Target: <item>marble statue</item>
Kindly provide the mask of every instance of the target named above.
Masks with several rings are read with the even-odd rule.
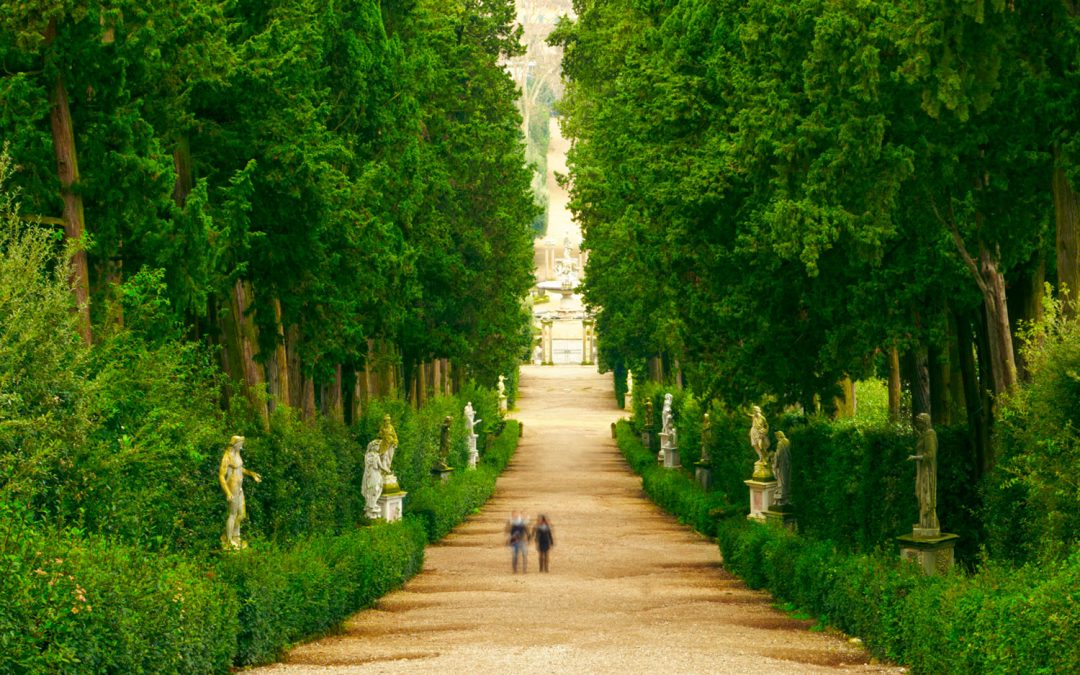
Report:
[[[916,429],[919,434],[914,455],[909,456],[908,461],[917,461],[916,494],[919,504],[919,521],[918,528],[929,534],[935,535],[941,530],[936,512],[937,489],[936,484],[936,457],[938,444],[935,430],[932,428],[930,414],[921,413],[916,416]]]
[[[448,462],[450,449],[450,437],[452,422],[452,417],[448,414],[442,423],[440,431],[440,441],[439,452],[440,464],[444,467],[448,466]]]
[[[383,417],[378,436],[379,468],[383,478],[383,492],[396,492],[400,490],[397,480],[392,468],[393,459],[398,445],[398,439],[389,414]]]
[[[770,444],[768,433],[768,423],[760,407],[755,405],[752,409],[751,419],[752,425],[749,434],[750,444],[759,458],[754,465],[753,478],[760,480],[773,480],[768,451]]]
[[[222,542],[226,548],[238,549],[246,547],[240,536],[240,525],[247,517],[245,499],[243,489],[243,480],[246,474],[258,483],[262,480],[259,474],[244,468],[240,452],[246,439],[242,436],[232,436],[223,456],[220,465],[218,478],[230,507]]]
[[[701,455],[699,463],[703,465],[707,465],[711,464],[711,459],[709,447],[712,432],[710,415],[706,412],[703,417],[701,436]]]
[[[475,412],[469,400],[465,408],[464,413],[468,430],[468,452],[469,450],[468,462],[470,468],[475,468],[479,457],[477,445],[477,440],[478,436],[475,431],[475,426],[483,421],[475,419]]]
[[[777,447],[772,459],[772,469],[777,481],[775,504],[781,505],[790,504],[790,480],[791,470],[790,441],[783,432],[777,430],[775,434],[777,441]]]
[[[673,400],[673,396],[670,392],[664,395],[664,401],[661,414],[662,422],[661,434],[669,434],[672,428],[673,416],[672,406]]]
[[[362,492],[365,502],[365,513],[368,518],[373,519],[379,518],[381,514],[378,502],[383,490],[382,457],[380,450],[381,441],[377,438],[369,443],[366,450],[362,483]]]
[[[759,461],[765,462],[768,458],[768,450],[770,446],[770,442],[768,436],[768,423],[760,407],[755,405],[752,409],[751,419],[752,425],[749,433],[750,443],[752,447],[758,456]]]
[[[497,393],[499,409],[500,413],[504,413],[507,412],[508,406],[505,382],[505,376],[500,373],[497,385]]]

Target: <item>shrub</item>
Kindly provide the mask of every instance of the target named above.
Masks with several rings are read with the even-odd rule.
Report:
[[[721,492],[704,492],[693,478],[682,470],[669,469],[658,466],[656,456],[643,447],[631,426],[625,420],[616,424],[616,435],[618,447],[634,472],[642,476],[643,489],[657,505],[676,516],[680,521],[709,536],[714,535],[717,519],[733,513],[735,508]]]
[[[274,661],[286,646],[302,638],[325,633],[354,611],[370,605],[387,592],[401,585],[421,568],[426,537],[420,523],[411,518],[399,523],[381,523],[336,536],[315,536],[298,541],[285,550],[265,541],[238,553],[224,555],[218,567],[222,580],[235,589],[239,600],[238,635],[235,663],[241,666]]]
[[[155,553],[107,539],[48,535],[32,528],[25,511],[8,502],[0,505],[0,611],[0,671],[51,672],[224,672],[229,668],[236,645],[238,604],[232,588],[212,578],[199,564],[178,556]]]
[[[895,553],[851,554],[839,551],[830,543],[733,518],[720,524],[718,538],[725,566],[740,576],[753,588],[766,588],[775,596],[811,612],[848,633],[860,636],[872,654],[911,666],[918,673],[961,672],[1030,673],[1070,672],[1080,660],[1080,583],[1080,551],[1059,562],[1015,569],[1000,565],[988,566],[971,576],[955,573],[942,577],[925,577],[915,566],[899,560]]]

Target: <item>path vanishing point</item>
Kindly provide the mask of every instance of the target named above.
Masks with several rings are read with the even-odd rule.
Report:
[[[305,644],[289,652],[283,662],[263,670],[276,672],[467,673],[755,673],[904,672],[899,668],[871,664],[869,656],[842,636],[808,630],[811,622],[796,620],[773,608],[769,595],[748,589],[722,568],[718,547],[656,508],[642,492],[639,478],[630,472],[611,438],[610,424],[626,414],[614,407],[610,375],[598,375],[592,367],[562,366],[523,366],[518,409],[511,415],[524,423],[524,437],[507,471],[500,477],[494,498],[477,514],[427,550],[423,571],[400,590],[383,597],[374,608],[357,613],[345,623],[342,633]],[[537,572],[535,549],[530,552],[528,573],[513,575],[503,529],[513,509],[550,516],[555,538],[548,575]]]

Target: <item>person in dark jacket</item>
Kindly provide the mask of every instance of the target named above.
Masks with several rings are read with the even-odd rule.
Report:
[[[526,516],[514,510],[505,528],[508,535],[508,544],[512,550],[512,569],[515,574],[518,569],[518,559],[521,558],[521,567],[524,574],[527,570],[527,548],[529,533]]]
[[[541,572],[549,572],[549,552],[554,544],[552,528],[549,521],[545,515],[540,515],[537,523],[532,532],[532,537],[535,541],[539,552],[539,564]]]

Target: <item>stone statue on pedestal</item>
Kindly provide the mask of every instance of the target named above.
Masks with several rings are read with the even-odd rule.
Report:
[[[240,452],[246,439],[242,436],[232,436],[220,463],[218,478],[229,505],[229,512],[224,533],[222,537],[222,543],[225,548],[239,549],[247,547],[240,537],[240,525],[247,518],[246,505],[243,488],[243,480],[245,475],[254,479],[257,483],[261,482],[261,475],[244,468]]]
[[[362,483],[362,492],[365,502],[365,515],[372,520],[381,517],[378,502],[383,490],[382,457],[380,450],[381,441],[377,438],[369,443],[366,450]]]
[[[661,434],[666,434],[670,432],[673,420],[673,412],[672,410],[673,396],[670,392],[664,395],[664,401],[661,416],[662,425]]]
[[[497,393],[499,409],[500,413],[505,413],[508,409],[508,400],[506,392],[505,379],[504,375],[500,374],[497,385]]]
[[[749,433],[750,443],[759,459],[755,462],[753,475],[754,479],[773,480],[769,459],[768,450],[770,446],[768,435],[769,428],[768,423],[760,407],[755,405],[752,409],[751,419],[752,425]]]
[[[704,465],[711,465],[711,460],[709,446],[711,439],[711,421],[709,413],[706,412],[703,417],[701,436],[701,454],[699,464]]]
[[[448,414],[442,423],[440,431],[440,448],[439,452],[440,464],[444,467],[448,466],[448,462],[450,449],[450,435],[452,423],[452,417]]]
[[[469,455],[468,460],[470,468],[475,468],[478,458],[477,440],[478,436],[475,432],[475,426],[483,420],[475,420],[475,412],[469,400],[464,410],[464,414],[468,431],[468,444]]]
[[[387,493],[400,491],[397,480],[392,468],[392,464],[398,443],[398,439],[389,415],[385,415],[380,428],[378,439],[380,443],[378,450],[380,454],[380,470],[383,476],[383,491]]]
[[[916,494],[919,504],[919,522],[915,530],[916,535],[935,536],[941,531],[936,512],[937,483],[936,468],[937,440],[936,431],[932,428],[930,414],[920,413],[916,418],[916,429],[919,435],[916,445],[916,454],[909,456],[908,461],[917,461]]]
[[[772,467],[777,483],[777,495],[774,503],[778,505],[785,505],[790,503],[790,479],[791,471],[790,442],[782,431],[777,431],[775,435],[777,439],[777,447],[772,460]]]

